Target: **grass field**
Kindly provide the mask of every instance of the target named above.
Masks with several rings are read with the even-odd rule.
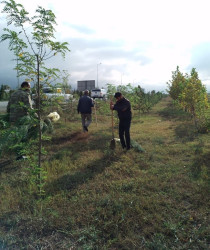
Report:
[[[118,143],[114,151],[110,150],[111,132],[111,116],[98,111],[97,127],[93,113],[93,120],[88,133],[81,132],[80,115],[69,116],[65,115],[56,125],[51,141],[43,143],[47,153],[43,158],[42,165],[46,171],[45,194],[41,200],[33,190],[28,177],[28,161],[15,162],[0,167],[0,249],[165,249],[208,249],[210,241],[209,208],[210,134],[197,134],[194,129],[192,121],[187,114],[174,108],[170,98],[165,98],[156,105],[149,114],[139,115],[137,111],[134,112],[131,129],[131,138],[141,145],[145,152],[139,152],[134,148],[127,152],[122,150]],[[118,137],[116,124],[114,137]]]

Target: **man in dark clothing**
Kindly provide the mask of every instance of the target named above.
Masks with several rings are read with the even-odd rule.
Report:
[[[92,121],[91,112],[92,114],[92,107],[94,107],[94,104],[92,99],[88,96],[89,92],[90,91],[86,90],[84,92],[84,96],[82,96],[79,100],[77,108],[79,114],[80,112],[81,114],[82,124],[83,132],[87,132],[88,131],[88,127]]]
[[[9,114],[10,120],[11,122],[15,122],[21,118],[28,115],[29,114],[29,110],[32,110],[32,101],[30,95],[30,83],[28,82],[23,82],[20,89],[14,92],[11,96],[7,106],[7,111]]]
[[[126,148],[128,151],[130,148],[130,128],[132,115],[131,110],[131,106],[129,100],[128,100],[125,98],[123,96],[120,92],[116,92],[114,96],[117,99],[116,104],[113,104],[112,100],[110,103],[110,109],[116,110],[118,112],[119,122],[119,135],[122,148]]]

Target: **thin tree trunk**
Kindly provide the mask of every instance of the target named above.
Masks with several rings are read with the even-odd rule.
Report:
[[[41,193],[41,156],[42,152],[41,154],[42,148],[42,138],[41,121],[41,114],[40,97],[40,77],[39,72],[40,74],[39,69],[39,57],[40,56],[36,55],[37,59],[37,71],[38,75],[37,73],[38,79],[37,78],[38,95],[38,129],[39,127],[38,132],[39,133],[38,140],[38,165],[39,171],[38,178],[40,183],[39,183],[40,185],[39,190]]]
[[[193,106],[192,111],[192,113],[193,117],[196,130],[198,130],[198,122],[197,117],[195,112],[195,108]]]

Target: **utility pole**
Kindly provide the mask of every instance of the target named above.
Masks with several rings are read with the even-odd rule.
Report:
[[[122,81],[123,73],[121,73],[121,84],[122,86]]]
[[[98,84],[98,66],[102,64],[101,62],[97,64],[97,89],[99,87]]]

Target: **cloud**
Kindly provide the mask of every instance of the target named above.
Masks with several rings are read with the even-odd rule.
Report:
[[[181,71],[188,73],[194,66],[198,71],[199,75],[205,82],[210,90],[209,77],[209,64],[210,48],[209,50],[210,37],[207,31],[210,20],[209,12],[209,1],[207,0],[187,0],[183,1],[179,0],[162,0],[158,1],[154,0],[143,1],[137,0],[91,0],[87,1],[81,0],[73,1],[57,0],[35,0],[31,2],[24,0],[18,0],[28,10],[33,12],[38,5],[48,9],[52,9],[56,16],[56,20],[58,24],[56,27],[56,41],[64,42],[68,41],[71,52],[67,54],[65,60],[58,56],[56,56],[46,64],[53,67],[68,70],[71,75],[70,82],[75,85],[78,80],[96,79],[98,70],[98,76],[100,84],[104,86],[107,82],[112,83],[120,83],[127,84],[128,82],[137,84],[141,83],[145,89],[166,89],[166,82],[170,80],[172,73],[178,64]],[[0,77],[0,82],[4,79],[11,77],[10,82],[15,82],[14,62],[11,61],[11,55],[6,53],[8,46],[5,44],[1,44],[0,52],[4,57],[4,61],[1,60]],[[5,26],[5,18],[0,19],[1,28]],[[101,61],[101,65],[96,67]]]
[[[143,65],[147,64],[152,60],[146,56],[143,51],[139,50],[139,48],[135,48],[127,50],[124,47],[124,43],[121,41],[110,41],[105,39],[101,39],[95,40],[73,38],[69,41],[72,53],[75,54],[79,54],[82,50],[85,55],[82,56],[85,57],[87,61],[90,59],[94,59],[98,57],[106,61],[107,60],[121,60],[125,59],[129,61],[130,60],[139,62]]]
[[[17,76],[17,72],[12,68],[15,68],[16,64],[16,63],[15,59],[12,53],[8,49],[8,43],[6,42],[0,44],[0,53],[1,57],[0,64],[0,85],[2,84],[6,84],[11,86],[13,87],[17,86],[17,82],[18,80],[16,76]]]
[[[209,73],[210,65],[210,59],[209,61],[210,55],[210,41],[208,42],[203,42],[196,45],[192,48],[191,53],[191,61],[187,69],[188,70],[188,74],[192,69],[192,68],[196,68],[196,70],[198,73],[201,80],[206,86],[209,91],[210,89],[210,77]]]
[[[58,57],[53,58],[50,63],[54,67],[56,67],[56,64],[66,68],[70,72],[71,76],[71,82],[75,85],[78,80],[88,80],[86,79],[96,80],[97,74],[97,64],[101,62],[102,64],[98,68],[98,73],[100,82],[104,87],[106,83],[121,83],[121,75],[123,75],[124,83],[128,74],[132,74],[131,70],[129,66],[132,64],[132,68],[138,67],[142,67],[150,63],[152,59],[144,54],[143,47],[147,47],[145,45],[140,46],[140,48],[135,48],[127,50],[124,49],[124,45],[125,45],[123,41],[112,41],[104,39],[90,40],[88,39],[74,38],[69,41],[71,51],[66,58],[65,62],[61,61]],[[131,81],[133,82],[133,77],[131,77]]]
[[[209,61],[210,55],[210,42],[203,42],[205,43],[201,43],[193,47],[192,52],[191,62],[189,66],[189,68],[196,68],[201,72],[205,74],[209,74],[210,64],[210,59]]]
[[[71,28],[75,30],[79,33],[88,34],[86,35],[94,34],[95,32],[94,30],[86,26],[82,25],[70,24],[66,22],[64,22],[64,25],[67,27]]]

